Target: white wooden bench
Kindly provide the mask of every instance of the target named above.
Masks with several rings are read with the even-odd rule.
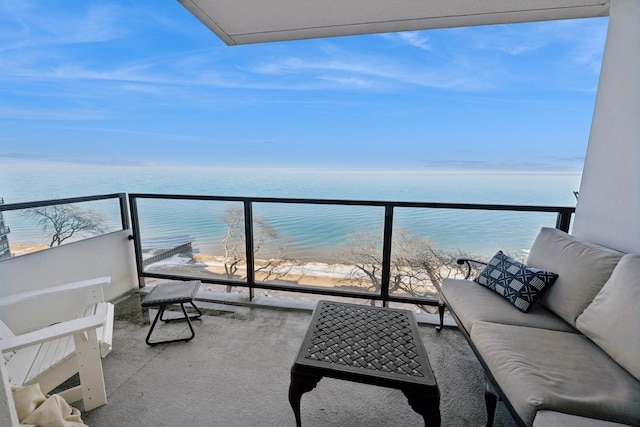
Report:
[[[78,372],[80,376],[80,385],[58,393],[70,403],[82,399],[85,411],[106,404],[106,396],[101,361],[111,350],[114,308],[112,304],[104,301],[102,287],[110,282],[109,276],[44,289],[16,294],[0,299],[0,347],[10,385],[26,385],[39,383],[42,391],[47,394]]]

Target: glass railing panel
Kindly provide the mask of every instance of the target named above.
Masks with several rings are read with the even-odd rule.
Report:
[[[153,199],[139,198],[136,202],[144,272],[188,276],[195,278],[232,280],[246,283],[246,259],[243,204],[236,202],[200,200]]]
[[[284,284],[302,288],[315,288],[379,294],[383,235],[384,207],[375,206],[289,203],[253,203],[255,263],[256,280],[274,284]],[[366,274],[369,270],[374,272],[370,278]]]
[[[532,206],[454,205],[319,200],[230,198],[216,197],[131,195],[132,211],[139,213],[131,219],[140,222],[140,230],[142,274],[154,279],[202,279],[205,289],[246,294],[279,296],[283,295],[307,299],[330,298],[360,298],[364,301],[384,299],[393,304],[413,302],[426,306],[436,306],[439,286],[443,277],[461,277],[464,273],[455,262],[459,256],[487,259],[499,249],[522,260],[541,226],[555,227],[558,213],[540,213]],[[244,216],[250,214],[252,234],[245,236]],[[391,231],[389,248],[385,248],[385,216]],[[571,208],[540,208],[544,210],[567,211],[567,227],[570,219]],[[245,251],[249,244],[254,250],[248,257]],[[390,260],[390,269],[384,271],[386,258]]]
[[[118,197],[101,200],[83,201],[73,203],[53,204],[45,206],[31,207],[1,212],[5,228],[1,231],[2,238],[7,240],[10,248],[11,256],[18,256],[85,239],[109,233],[122,229],[121,214]]]
[[[487,210],[429,209],[409,208],[396,208],[394,212],[394,221],[391,257],[390,286],[390,295],[421,297],[437,299],[442,280],[446,278],[462,278],[466,273],[466,267],[457,266],[456,259],[460,257],[488,260],[499,250],[525,263],[529,250],[541,226],[555,227],[557,213]]]

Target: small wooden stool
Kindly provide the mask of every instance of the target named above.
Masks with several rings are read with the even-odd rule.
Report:
[[[181,341],[188,341],[194,338],[195,333],[191,323],[191,319],[198,319],[203,315],[196,305],[192,302],[201,284],[198,280],[179,283],[163,284],[155,286],[146,296],[141,303],[141,307],[159,307],[159,308],[145,341],[148,345],[152,346],[162,343]],[[159,318],[164,322],[180,320],[186,320],[192,335],[187,338],[183,338],[152,342],[149,340]],[[180,304],[184,318],[162,319],[166,306],[173,304]],[[184,306],[185,303],[190,303],[197,312],[197,315],[189,317]]]

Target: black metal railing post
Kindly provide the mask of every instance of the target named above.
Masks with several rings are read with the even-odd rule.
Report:
[[[120,215],[121,219],[122,229],[126,230],[130,228],[129,215],[127,203],[127,198],[125,193],[121,193],[119,196]]]
[[[574,210],[563,209],[557,213],[556,228],[566,232],[568,232],[570,227],[572,215]]]
[[[255,285],[255,262],[254,249],[253,226],[253,209],[251,200],[244,200],[244,215],[245,237],[246,267],[247,283],[249,288],[250,300],[253,299],[254,290],[253,285]]]
[[[129,194],[129,205],[131,213],[132,233],[129,237],[134,241],[136,263],[138,275],[138,283],[140,288],[145,287],[144,272],[144,263],[142,255],[140,226],[139,221],[137,202],[137,196]]]
[[[390,280],[392,240],[393,220],[394,209],[393,205],[386,205],[385,208],[384,227],[383,236],[383,243],[381,289],[382,302],[385,307],[388,305]]]

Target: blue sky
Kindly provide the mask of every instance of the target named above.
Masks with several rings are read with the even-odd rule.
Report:
[[[175,0],[109,1],[0,1],[0,164],[29,160],[138,164],[297,166],[354,168],[505,167],[579,171],[584,160],[607,26],[606,18],[348,37],[228,47]]]

